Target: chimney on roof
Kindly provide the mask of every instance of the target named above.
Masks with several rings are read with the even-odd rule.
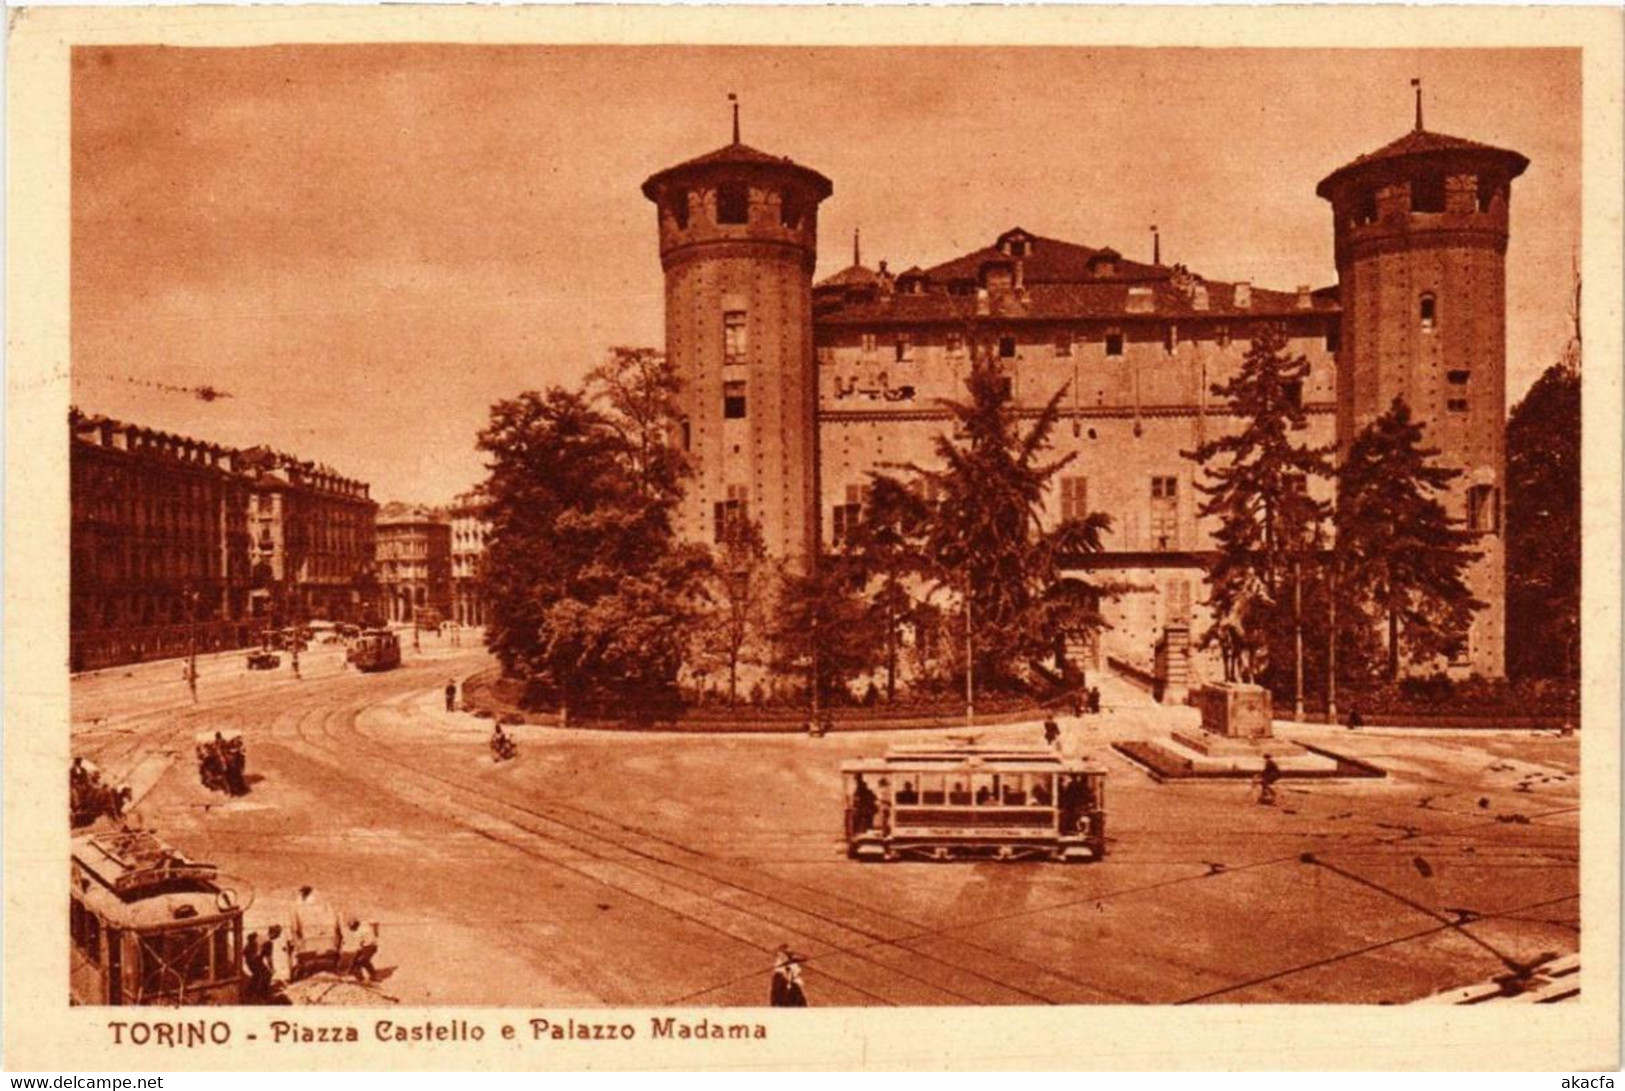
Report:
[[[1236,309],[1246,310],[1251,308],[1251,284],[1247,281],[1236,282],[1234,289],[1234,305]]]
[[[1297,298],[1296,305],[1298,309],[1313,309],[1313,300],[1310,285],[1299,285],[1297,291]]]

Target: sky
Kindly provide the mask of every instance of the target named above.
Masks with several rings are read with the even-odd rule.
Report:
[[[72,64],[72,398],[81,409],[232,446],[272,445],[371,483],[374,498],[441,504],[484,477],[474,440],[495,400],[578,379],[616,344],[660,346],[665,322],[654,209],[638,190],[649,173],[729,143],[728,92],[741,96],[743,142],[821,170],[835,185],[820,214],[819,278],[851,262],[853,228],[862,227],[864,263],[930,266],[986,244],[1012,226],[1149,261],[1151,223],[1160,226],[1163,258],[1209,277],[1282,289],[1335,284],[1330,209],[1313,191],[1329,172],[1413,127],[1412,76],[1424,80],[1426,128],[1523,152],[1532,166],[1514,185],[1508,267],[1508,392],[1514,402],[1564,347],[1580,227],[1580,75],[1576,50],[1279,50],[952,48],[493,47],[461,45],[295,45],[237,49],[79,48]]]

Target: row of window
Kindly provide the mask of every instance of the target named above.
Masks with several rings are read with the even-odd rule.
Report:
[[[1409,203],[1411,212],[1433,214],[1446,212],[1447,207],[1447,182],[1444,174],[1430,173],[1413,178],[1409,184]],[[1489,211],[1496,196],[1504,186],[1497,178],[1480,175],[1473,180],[1476,211],[1481,213]],[[1376,190],[1363,194],[1353,216],[1352,226],[1360,226],[1376,222],[1378,218],[1378,203]]]
[[[1157,475],[1150,478],[1149,547],[1159,552],[1180,550],[1178,493],[1180,479],[1171,475]],[[1467,530],[1479,533],[1498,533],[1500,528],[1500,494],[1494,486],[1476,485],[1467,492]],[[845,543],[858,525],[870,493],[869,486],[847,486],[845,502],[831,508],[832,542],[837,545]],[[728,486],[728,499],[714,504],[714,539],[721,544],[742,523],[748,511],[748,489],[744,486]],[[1061,515],[1062,519],[1080,519],[1088,515],[1088,478],[1080,474],[1060,478]]]
[[[724,225],[744,225],[749,223],[750,189],[745,182],[723,182],[716,188],[716,223]],[[793,193],[781,192],[780,221],[782,226],[792,229],[799,228],[803,222],[805,210],[800,200]],[[686,229],[690,222],[690,190],[678,190],[672,194],[667,208],[680,229]]]

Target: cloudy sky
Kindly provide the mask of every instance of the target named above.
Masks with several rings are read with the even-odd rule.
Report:
[[[392,45],[231,49],[93,48],[75,52],[73,94],[72,364],[74,402],[83,408],[230,445],[273,444],[373,483],[375,498],[442,502],[483,476],[473,439],[495,399],[579,377],[614,344],[661,344],[664,319],[653,210],[637,189],[649,173],[728,142],[727,92],[741,94],[745,143],[820,169],[836,186],[821,215],[820,277],[850,262],[852,228],[862,225],[864,261],[930,265],[986,243],[1011,226],[1150,259],[1149,224],[1161,226],[1164,256],[1210,277],[1280,288],[1334,283],[1330,213],[1313,188],[1331,170],[1412,127],[1411,76],[1424,78],[1427,128],[1519,150],[1533,162],[1515,186],[1509,261],[1509,395],[1516,399],[1563,347],[1580,219],[1579,55],[1562,51],[1397,51],[511,47]],[[189,392],[202,386],[231,395],[206,401]]]

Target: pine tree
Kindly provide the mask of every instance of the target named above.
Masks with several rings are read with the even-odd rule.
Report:
[[[1340,469],[1337,526],[1341,599],[1371,626],[1386,626],[1387,678],[1398,679],[1402,660],[1421,665],[1461,651],[1473,612],[1485,605],[1473,598],[1464,581],[1465,570],[1478,555],[1470,550],[1474,538],[1451,519],[1437,497],[1461,472],[1434,463],[1439,451],[1422,447],[1423,430],[1402,398],[1396,397],[1389,410],[1356,436]]]
[[[1291,433],[1307,426],[1300,392],[1310,370],[1306,356],[1289,357],[1284,332],[1274,325],[1263,328],[1252,343],[1237,374],[1228,382],[1211,386],[1212,395],[1227,402],[1229,412],[1244,421],[1241,429],[1209,441],[1182,455],[1201,464],[1206,478],[1195,486],[1206,498],[1199,506],[1199,515],[1218,519],[1218,557],[1209,573],[1210,602],[1216,621],[1200,640],[1203,646],[1218,644],[1227,681],[1263,681],[1269,666],[1271,641],[1290,626],[1291,579],[1300,579],[1304,561],[1315,549],[1316,531],[1328,514],[1328,506],[1310,495],[1310,479],[1330,476],[1329,450],[1294,443]]]
[[[937,466],[900,466],[907,478],[884,485],[903,488],[921,503],[916,522],[906,531],[918,555],[920,574],[958,599],[970,631],[975,677],[984,686],[1014,683],[1023,664],[1053,654],[1063,635],[1096,630],[1104,624],[1097,605],[1104,590],[1076,577],[1063,577],[1059,568],[1064,558],[1099,551],[1112,521],[1101,512],[1067,520],[1048,532],[1043,526],[1045,495],[1056,475],[1076,457],[1075,453],[1044,461],[1066,387],[1057,391],[1030,426],[1023,431],[1013,407],[1009,381],[992,357],[976,361],[967,380],[968,401],[945,403],[955,423],[954,435],[939,435],[934,442]],[[875,489],[880,490],[888,475],[875,475]]]

